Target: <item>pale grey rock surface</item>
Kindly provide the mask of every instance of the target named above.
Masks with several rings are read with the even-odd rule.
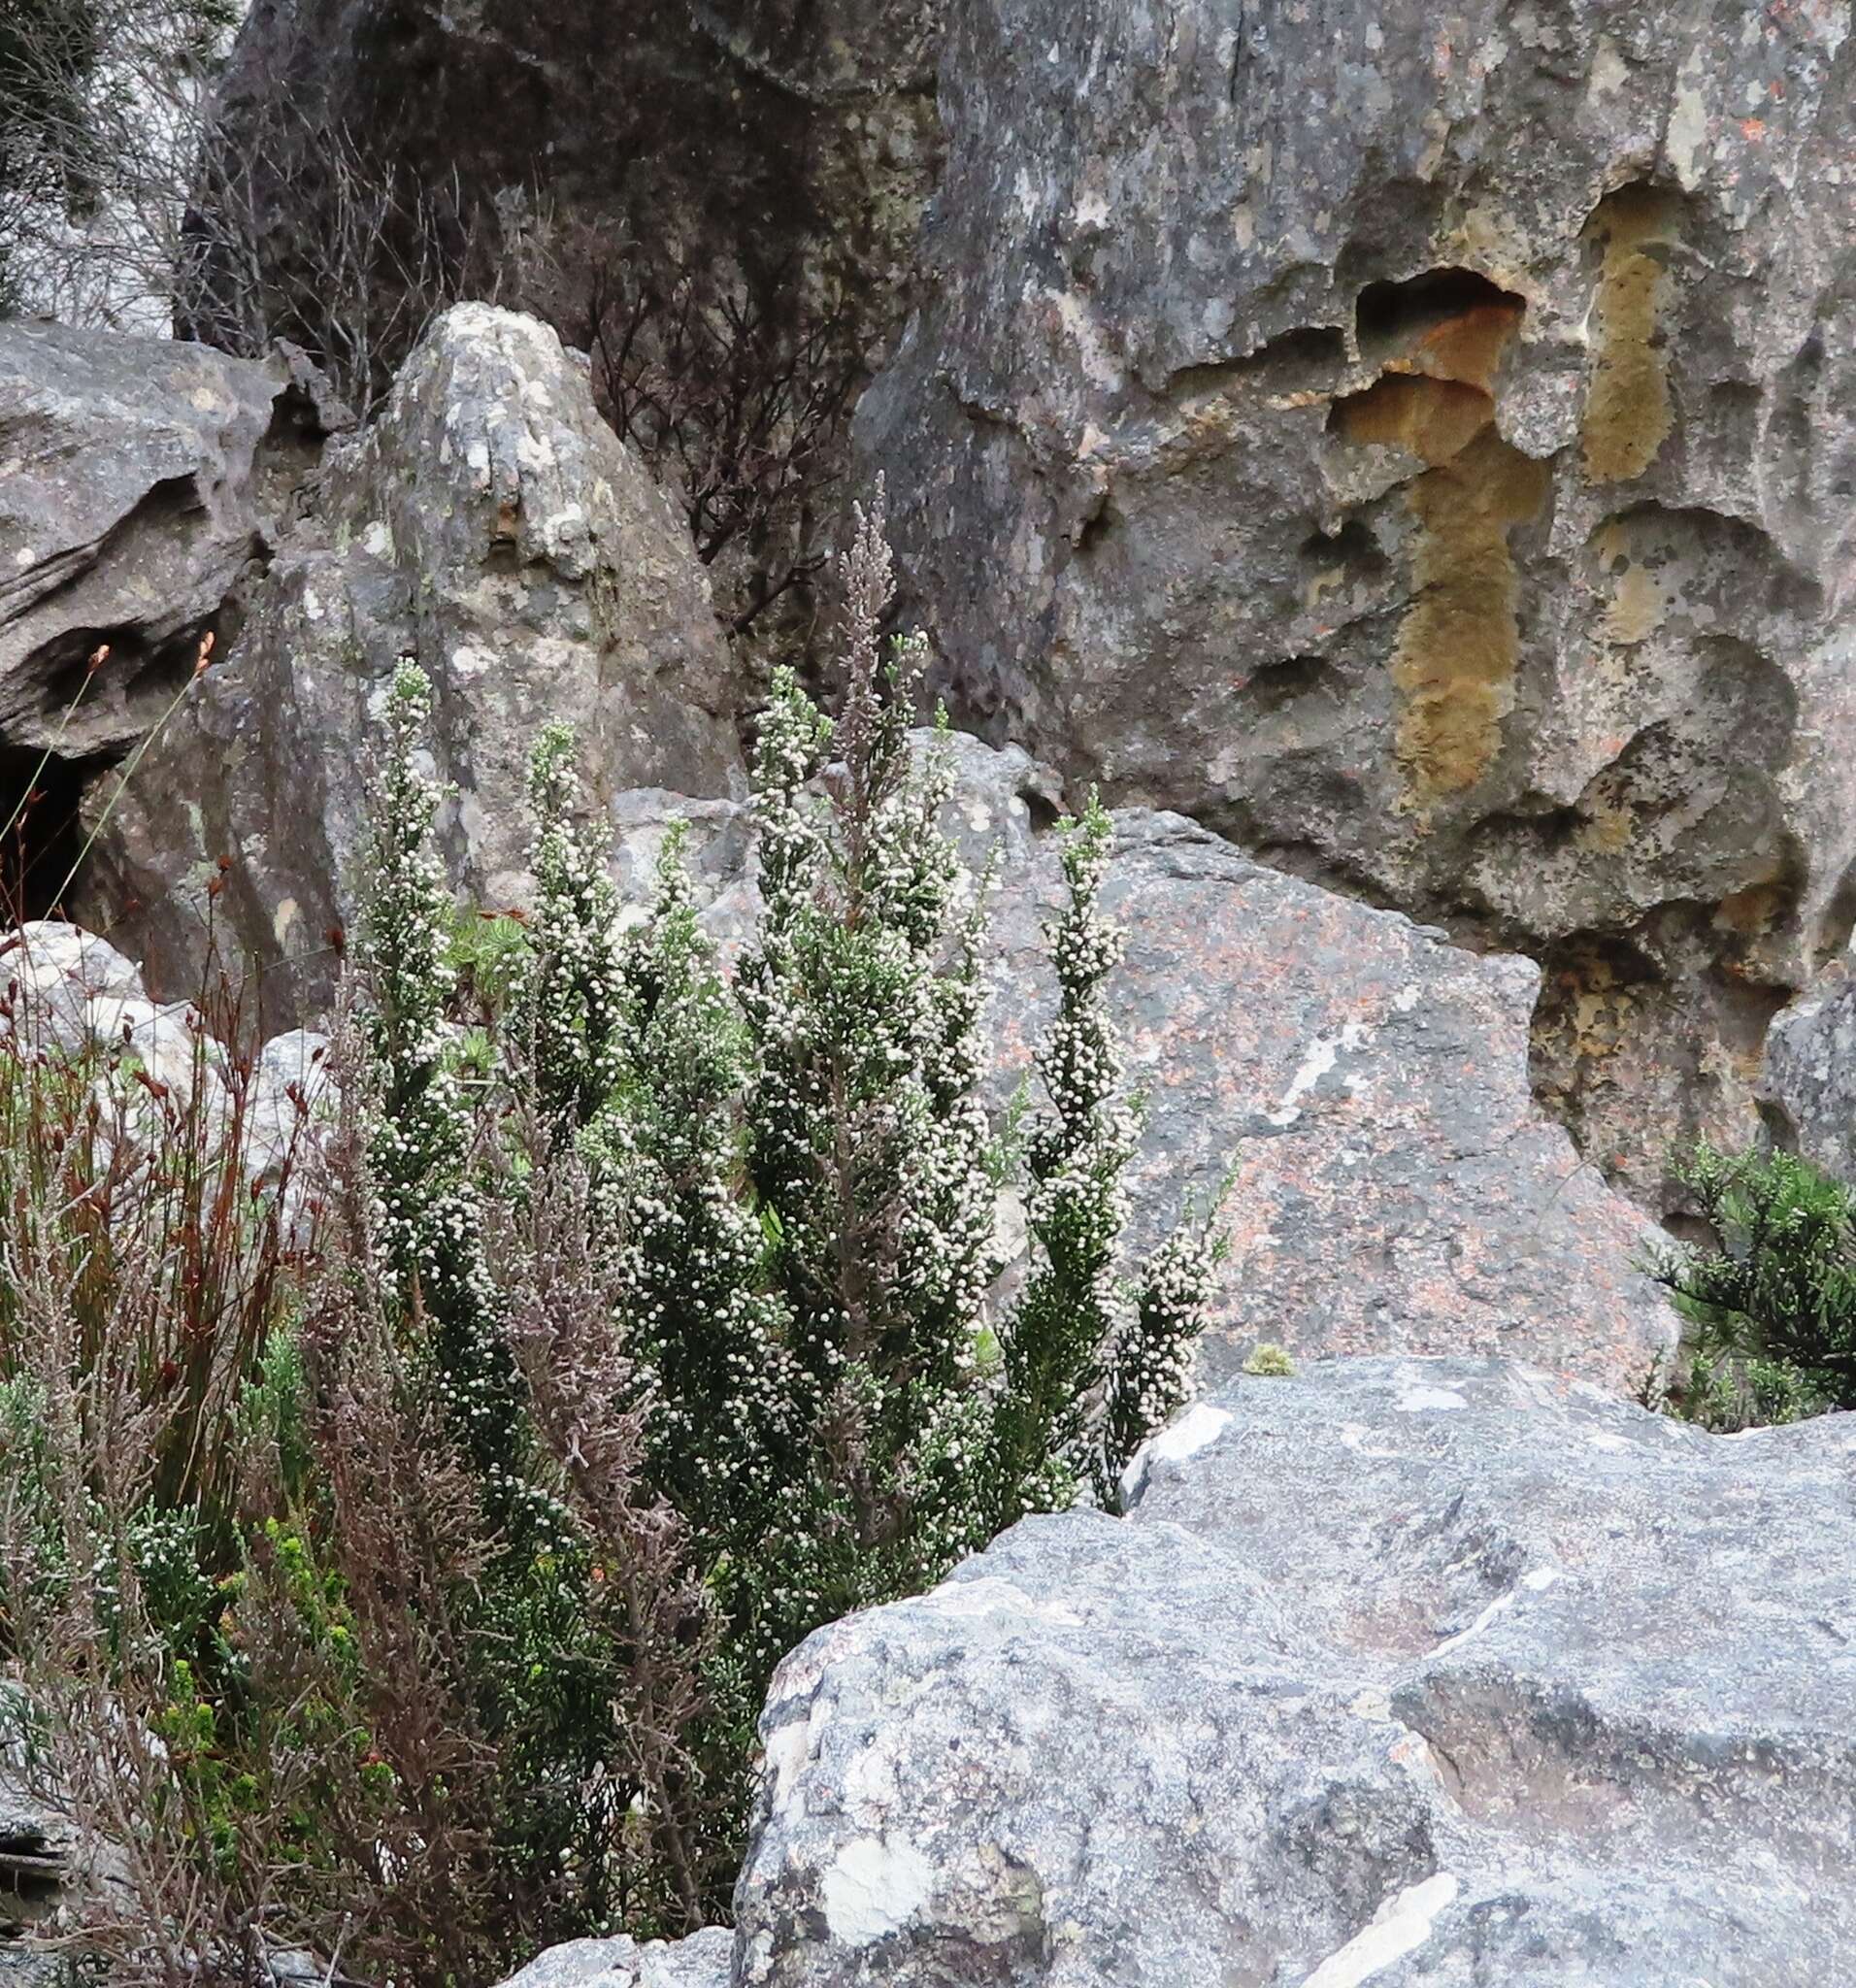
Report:
[[[327,414],[282,362],[262,367],[193,345],[83,331],[47,322],[0,321],[0,748],[76,760],[127,747],[159,714],[193,669],[202,639],[211,634],[221,652],[237,627],[250,584],[267,562],[289,482],[314,456]],[[109,659],[86,682],[86,661],[107,643]]]
[[[1523,957],[1471,954],[1433,931],[1255,863],[1222,839],[1175,814],[1119,810],[1104,907],[1129,930],[1128,956],[1110,983],[1110,1006],[1125,1040],[1128,1080],[1147,1097],[1142,1149],[1133,1177],[1135,1241],[1153,1242],[1187,1206],[1205,1210],[1230,1179],[1225,1222],[1235,1250],[1201,1358],[1209,1377],[1226,1376],[1264,1340],[1304,1352],[1509,1353],[1634,1394],[1678,1336],[1674,1312],[1638,1269],[1657,1232],[1577,1156],[1564,1129],[1538,1109],[1529,1089],[1529,1028],[1541,972]],[[1043,928],[1061,904],[1051,774],[1022,751],[953,735],[956,779],[945,819],[976,870],[995,844],[1001,856],[987,960],[1000,1107],[1026,1069],[1054,999]],[[711,897],[706,920],[726,953],[736,946],[754,905],[745,810],[713,804],[692,820],[692,869]],[[630,796],[613,813],[618,874],[640,901],[674,796]]]
[[[1761,1098],[1785,1144],[1829,1172],[1856,1183],[1856,980],[1840,959],[1776,1018],[1768,1037]]]
[[[348,919],[382,700],[397,660],[414,654],[435,685],[435,771],[457,791],[440,818],[440,840],[462,890],[479,905],[501,910],[524,894],[527,841],[526,768],[535,738],[550,720],[575,723],[597,797],[658,783],[697,795],[740,791],[732,667],[682,521],[595,411],[583,369],[539,322],[481,305],[462,305],[439,318],[402,371],[380,420],[362,436],[331,447],[228,659],[200,679],[116,805],[86,884],[85,907],[109,918],[158,988],[194,986],[207,943],[207,885],[229,858],[213,914],[221,946],[238,964],[260,963],[267,1022],[304,1018],[328,1000],[339,963],[333,936]],[[108,806],[115,781],[104,780],[91,808]]]
[[[1548,974],[1536,1038],[1537,1077],[1596,1161],[1654,1199],[1669,1138],[1697,1126],[1742,1138],[1771,1014],[1847,936],[1856,826],[1849,614],[1856,360],[1856,178],[1846,154],[1856,58],[1847,7],[1607,0],[1455,7],[1284,0],[976,0],[950,14],[939,92],[949,156],[924,235],[920,308],[857,417],[865,465],[886,471],[911,606],[937,639],[959,719],[1026,743],[1073,784],[1099,778],[1115,800],[1181,810],[1277,862],[1541,959]]]
[[[628,1938],[589,1938],[567,1942],[548,1949],[511,1978],[505,1988],[727,1988],[734,1941],[729,1931],[712,1928],[677,1942],[648,1941],[641,1945]]]
[[[243,1175],[250,1185],[282,1192],[285,1227],[298,1234],[308,1219],[311,1165],[317,1142],[340,1110],[333,1041],[317,1030],[294,1029],[263,1042],[246,1065],[211,1032],[199,1009],[185,1001],[158,1004],[149,999],[140,969],[108,941],[63,921],[33,920],[0,932],[0,1040],[6,1054],[48,1063],[91,1059],[101,1140],[143,1143],[163,1134],[161,1094],[173,1099],[176,1111],[197,1111],[213,1149],[235,1140]],[[135,1079],[137,1071],[152,1081],[153,1093]]]
[[[734,1988],[940,1988],[1008,1982],[1022,1988],[1814,1988],[1840,1975],[1856,1930],[1856,1896],[1844,1880],[1856,1839],[1856,1416],[1720,1439],[1508,1361],[1368,1359],[1320,1362],[1291,1379],[1241,1382],[1190,1409],[1136,1461],[1127,1521],[1088,1512],[1024,1521],[927,1597],[857,1614],[813,1635],[778,1673],[762,1726],[769,1771],[738,1905]]]

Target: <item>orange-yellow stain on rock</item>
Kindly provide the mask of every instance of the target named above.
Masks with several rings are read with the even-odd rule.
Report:
[[[1495,431],[1492,382],[1502,348],[1520,320],[1519,307],[1479,307],[1427,332],[1416,350],[1392,364],[1423,369],[1388,371],[1374,386],[1338,404],[1338,431],[1352,444],[1398,446],[1429,466],[1408,488],[1408,501],[1418,524],[1413,550],[1413,598],[1401,625],[1392,675],[1402,698],[1394,746],[1404,778],[1403,806],[1421,819],[1433,802],[1475,786],[1500,752],[1503,721],[1512,708],[1519,650],[1518,583],[1508,539],[1512,528],[1538,514],[1549,487],[1548,468],[1507,444]],[[1442,377],[1434,370],[1459,364],[1471,379]]]
[[[1503,353],[1523,319],[1524,306],[1517,301],[1480,304],[1459,312],[1426,328],[1406,350],[1386,362],[1387,373],[1419,375],[1479,388],[1485,394],[1492,393]]]
[[[1581,425],[1586,473],[1597,482],[1626,481],[1641,476],[1655,460],[1673,425],[1667,353],[1659,335],[1658,317],[1667,284],[1669,249],[1678,237],[1679,207],[1674,196],[1654,188],[1633,185],[1607,197],[1595,211],[1585,232],[1602,251],[1595,307],[1597,357]]]
[[[1640,1005],[1630,985],[1601,957],[1595,955],[1580,958],[1560,975],[1562,1023],[1559,1031],[1564,1047],[1577,1058],[1607,1059],[1615,1054],[1632,1027]]]

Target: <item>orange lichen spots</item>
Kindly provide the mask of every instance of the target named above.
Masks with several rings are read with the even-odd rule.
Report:
[[[1746,941],[1761,941],[1779,931],[1796,907],[1797,891],[1791,882],[1781,876],[1748,884],[1719,900],[1713,921],[1716,928]]]
[[[1503,721],[1512,707],[1519,649],[1518,584],[1508,539],[1511,528],[1538,515],[1550,483],[1547,467],[1513,448],[1488,425],[1452,459],[1427,471],[1410,487],[1409,500],[1419,525],[1414,553],[1414,597],[1401,626],[1392,677],[1403,697],[1395,746],[1406,782],[1406,805],[1417,812],[1439,798],[1470,789],[1489,769],[1501,747]]]
[[[1363,300],[1361,319],[1379,333],[1383,373],[1372,386],[1336,404],[1332,427],[1350,444],[1399,447],[1428,466],[1408,487],[1407,500],[1415,519],[1411,603],[1401,625],[1391,672],[1401,698],[1394,747],[1404,778],[1403,806],[1423,820],[1432,803],[1473,787],[1490,768],[1501,749],[1503,722],[1512,708],[1519,654],[1518,585],[1508,538],[1513,527],[1538,515],[1549,487],[1548,469],[1501,439],[1495,428],[1493,386],[1504,349],[1522,320],[1522,305],[1456,271],[1430,285],[1380,286],[1370,311]],[[1423,306],[1440,294],[1457,305],[1446,315]]]
[[[1666,191],[1640,185],[1621,189],[1604,199],[1587,224],[1586,237],[1598,247],[1601,256],[1594,312],[1597,356],[1583,419],[1584,459],[1589,476],[1598,482],[1625,481],[1641,476],[1655,460],[1673,425],[1668,358],[1658,321],[1667,286],[1670,250],[1679,236],[1680,203]]]

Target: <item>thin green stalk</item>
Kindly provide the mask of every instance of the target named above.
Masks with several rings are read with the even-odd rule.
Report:
[[[30,802],[41,779],[63,740],[94,676],[110,653],[110,645],[104,644],[93,652],[75,695],[65,709],[56,731],[23,786],[4,825],[0,825],[0,843],[12,834]]]
[[[209,630],[202,638],[194,669],[155,723],[142,738],[119,776],[116,788],[56,890],[47,902],[55,909],[81,871],[98,838],[108,824],[117,804],[149,746],[160,735],[198,678],[205,673],[215,640],[214,632]]]

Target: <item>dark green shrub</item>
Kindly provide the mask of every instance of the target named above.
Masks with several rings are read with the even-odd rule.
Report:
[[[1856,1191],[1784,1152],[1728,1155],[1703,1143],[1682,1159],[1676,1173],[1719,1240],[1714,1247],[1671,1245],[1649,1267],[1695,1329],[1695,1364],[1683,1400],[1690,1413],[1712,1426],[1745,1427],[1856,1405]]]

